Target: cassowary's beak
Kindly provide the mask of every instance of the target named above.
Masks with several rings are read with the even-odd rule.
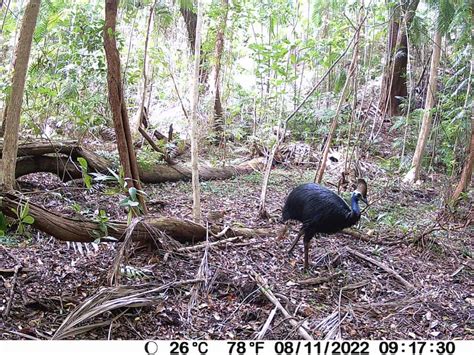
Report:
[[[362,198],[360,198],[362,202],[364,202],[367,206],[368,204],[368,199],[366,197],[362,196],[360,197]]]

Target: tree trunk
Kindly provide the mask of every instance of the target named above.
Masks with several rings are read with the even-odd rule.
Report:
[[[193,53],[195,49],[196,37],[197,14],[192,9],[193,2],[189,1],[190,2],[181,0],[180,8],[180,12],[184,20],[188,36],[188,42],[190,47],[190,51]],[[191,5],[191,8],[187,7]]]
[[[472,175],[474,163],[474,118],[471,118],[471,137],[470,144],[468,147],[468,152],[464,166],[461,175],[459,182],[451,198],[452,201],[455,202],[458,200],[462,192],[463,192],[467,189],[471,182]]]
[[[228,0],[221,0],[222,8],[222,15],[218,30],[216,37],[215,60],[216,60],[215,67],[215,89],[214,108],[213,129],[216,134],[218,134],[223,131],[223,109],[220,94],[220,82],[221,62],[224,46],[224,39],[227,19],[228,13]],[[216,142],[220,140],[217,138]]]
[[[194,12],[192,7],[195,1],[188,1],[180,0],[180,12],[183,17],[185,24],[188,36],[188,41],[190,48],[191,53],[194,53],[195,51],[197,32],[197,14]],[[200,47],[200,57],[199,80],[199,84],[206,84],[208,79],[209,73],[206,67],[206,55]]]
[[[192,101],[191,124],[191,153],[192,175],[193,203],[193,219],[198,224],[201,220],[201,211],[200,192],[198,158],[199,157],[198,146],[198,117],[197,112],[199,100],[199,78],[200,58],[201,36],[202,10],[202,5],[199,0],[197,0],[197,7],[198,10],[196,28],[194,68],[194,72],[192,96],[191,103]]]
[[[141,187],[139,173],[130,128],[127,110],[124,97],[121,76],[120,59],[116,44],[116,21],[118,4],[118,0],[106,0],[105,9],[104,44],[108,68],[107,73],[107,78],[109,94],[109,101],[113,119],[121,165],[122,165],[128,188],[134,187],[141,192]],[[143,195],[139,192],[138,199],[143,210],[146,214],[146,206],[144,200]]]
[[[422,125],[420,131],[416,148],[412,162],[412,166],[409,172],[405,175],[404,180],[406,182],[414,182],[418,180],[421,168],[423,155],[430,133],[432,122],[432,111],[436,103],[437,83],[438,71],[441,49],[441,40],[442,38],[441,33],[438,29],[435,34],[431,64],[429,81],[425,106],[424,113],[422,120]]]
[[[388,55],[381,87],[381,96],[379,104],[380,109],[384,114],[388,113],[389,117],[399,114],[399,106],[401,99],[407,96],[407,84],[406,80],[407,74],[408,50],[407,46],[408,42],[406,33],[406,29],[410,27],[420,0],[410,0],[403,6],[405,14],[402,18],[399,12],[399,9],[395,9],[391,16],[387,51]]]
[[[390,98],[390,90],[391,82],[390,84],[392,69],[393,61],[392,59],[395,52],[395,48],[399,26],[400,15],[400,11],[398,7],[391,9],[389,14],[390,18],[390,22],[388,34],[387,49],[385,59],[385,64],[382,81],[379,106],[381,111],[385,113],[387,102]]]
[[[148,75],[147,71],[148,59],[148,46],[150,35],[150,30],[156,6],[158,0],[155,0],[150,8],[149,15],[147,21],[147,27],[145,41],[144,49],[143,66],[142,72],[143,78],[143,89],[138,112],[138,118],[137,130],[142,127],[147,128],[148,126],[148,112],[145,103],[147,91],[148,83]]]
[[[18,141],[18,137],[20,122],[20,116],[26,77],[31,49],[33,35],[39,11],[41,0],[30,0],[26,6],[18,41],[15,51],[11,89],[10,95],[6,101],[6,105],[4,109],[4,116],[3,120],[4,130],[4,141],[2,157],[0,161],[0,189],[11,190],[14,188],[15,180],[15,172],[17,157]]]

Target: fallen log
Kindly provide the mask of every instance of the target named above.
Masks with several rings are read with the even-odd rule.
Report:
[[[81,220],[64,216],[58,213],[47,210],[36,204],[28,201],[29,207],[29,215],[34,218],[33,227],[46,233],[57,239],[64,241],[81,242],[92,242],[97,239],[100,232],[99,224],[95,222]],[[159,236],[160,231],[165,233],[172,238],[182,243],[196,243],[206,240],[206,228],[199,224],[193,222],[172,217],[155,217],[151,216],[142,219],[137,225],[131,234],[134,241],[152,241]],[[6,215],[13,218],[17,218],[15,211],[19,210],[23,206],[27,203],[26,199],[19,195],[11,193],[0,193],[0,211]],[[123,221],[111,221],[107,223],[108,229],[108,236],[114,238],[113,240],[107,239],[105,241],[123,241],[127,227],[127,223]],[[222,237],[243,236],[245,237],[271,234],[269,230],[263,229],[235,228],[230,228]],[[213,234],[219,231],[214,227]]]
[[[87,160],[90,171],[97,172],[106,173],[108,168],[113,167],[110,162],[84,147],[78,146],[76,142],[72,141],[50,143],[49,142],[40,141],[36,143],[21,143],[19,147],[19,157],[16,168],[16,178],[36,172],[46,172],[55,174],[64,181],[81,178],[82,174],[80,168],[77,163],[77,158],[82,157]],[[153,183],[172,182],[184,180],[191,180],[191,167],[185,164],[178,163],[170,165],[157,163],[155,164],[142,164],[139,168],[140,180],[145,183]],[[231,178],[238,175],[248,174],[261,169],[264,163],[264,158],[256,158],[234,166],[220,167],[199,166],[200,180],[218,180]],[[2,142],[0,140],[0,151],[1,153]]]
[[[77,144],[77,141],[72,140],[68,141],[52,141],[36,140],[38,141],[25,142],[19,143],[18,152],[18,158],[29,157],[31,162],[39,157],[47,154],[54,155],[57,157],[69,157],[72,161],[76,162],[78,157],[82,157],[88,161],[88,167],[95,171],[107,171],[107,167],[111,165],[109,162],[95,153]],[[3,140],[0,138],[0,159],[2,156],[3,144]]]
[[[154,183],[169,182],[185,180],[185,181],[190,180],[192,175],[190,166],[183,164],[166,165],[162,164],[158,164],[146,168],[142,167],[139,167],[141,180],[145,183]],[[238,175],[248,174],[259,169],[265,158],[256,158],[235,166],[219,167],[199,166],[199,174],[200,180],[217,180],[228,179]]]

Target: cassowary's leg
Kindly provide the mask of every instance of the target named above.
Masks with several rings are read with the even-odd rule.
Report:
[[[303,229],[301,229],[298,234],[297,236],[292,243],[290,249],[288,250],[288,254],[291,254],[296,245],[301,237],[304,233]]]
[[[304,271],[306,271],[309,267],[309,246],[311,239],[311,237],[308,237],[307,234],[305,234],[304,239]]]

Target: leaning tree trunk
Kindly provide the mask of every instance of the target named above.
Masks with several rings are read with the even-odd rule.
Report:
[[[220,92],[220,81],[221,63],[224,46],[224,39],[229,5],[228,0],[221,0],[222,10],[222,15],[220,23],[218,27],[218,31],[216,37],[215,60],[215,87],[214,108],[213,127],[214,133],[218,134],[223,131],[223,110]],[[216,139],[216,143],[217,141],[220,139]]]
[[[30,0],[26,7],[15,52],[11,90],[4,111],[3,126],[4,124],[4,141],[2,157],[0,161],[0,184],[6,191],[14,189],[15,179],[15,172],[17,157],[18,141],[18,137],[20,122],[20,115],[30,54],[33,35],[38,15],[41,1],[39,0]]]
[[[414,155],[410,171],[405,175],[404,180],[406,182],[416,182],[419,178],[422,162],[423,155],[430,133],[432,122],[432,111],[436,103],[437,83],[438,71],[441,49],[441,38],[442,40],[441,31],[436,30],[433,46],[433,51],[430,70],[430,74],[426,101],[422,123],[415,152]]]
[[[193,203],[193,217],[195,222],[199,223],[201,219],[201,212],[200,189],[198,163],[198,117],[197,113],[199,98],[199,79],[200,57],[201,35],[202,11],[202,5],[199,0],[197,0],[197,5],[198,11],[197,18],[195,43],[194,74],[192,95],[191,132],[191,153],[192,175]]]
[[[402,18],[400,14],[400,9],[394,9],[391,15],[388,45],[388,60],[385,67],[381,90],[381,96],[379,104],[380,109],[384,114],[388,113],[389,117],[399,114],[399,106],[401,99],[407,97],[407,84],[406,80],[407,74],[408,52],[408,42],[406,29],[410,27],[420,0],[411,0],[404,5],[405,14]]]
[[[131,134],[129,120],[123,90],[121,77],[120,58],[116,43],[116,21],[118,4],[118,0],[106,0],[105,9],[104,44],[108,68],[107,73],[107,78],[109,93],[109,101],[113,119],[121,165],[123,167],[127,185],[129,189],[133,187],[140,191],[141,187],[138,167]],[[144,212],[146,212],[146,207],[144,199],[140,192],[138,198]]]

